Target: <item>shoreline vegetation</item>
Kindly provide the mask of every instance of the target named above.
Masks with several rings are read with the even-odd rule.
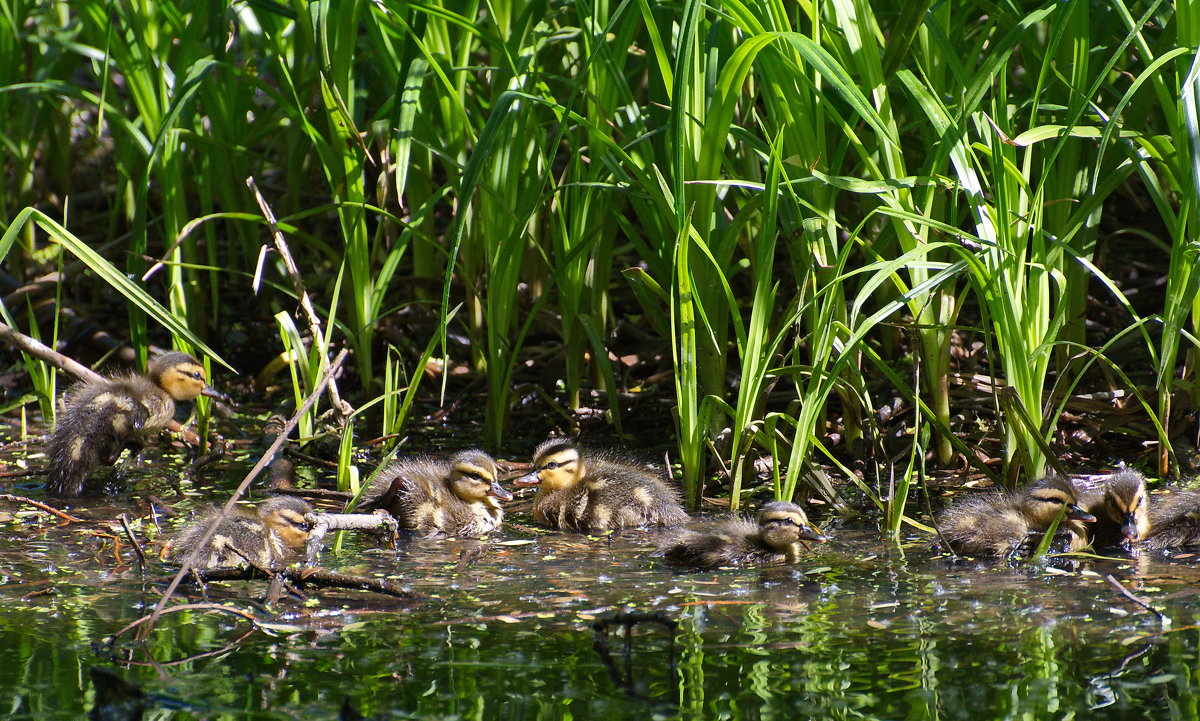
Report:
[[[800,487],[831,504],[879,517],[883,532],[896,539],[928,474],[969,472],[1013,488],[1055,471],[1111,469],[1121,459],[1163,476],[1188,475],[1196,454],[1195,314],[1200,311],[1198,137],[1200,11],[1187,5],[1049,2],[1027,13],[1008,7],[918,3],[535,4],[285,3],[10,3],[0,18],[0,158],[7,192],[0,196],[3,323],[36,341],[90,363],[112,355],[143,368],[151,345],[192,351],[245,397],[277,387],[298,406],[315,388],[339,350],[350,350],[346,371],[299,421],[300,437],[333,434],[339,491],[361,487],[354,451],[366,441],[389,453],[421,410],[455,397],[478,398],[481,446],[503,450],[516,413],[530,436],[590,431],[666,450],[691,508],[714,496],[739,509],[758,484],[789,500]],[[53,365],[26,346],[4,365],[21,389],[0,411],[17,415],[37,404],[48,420],[64,385]],[[208,438],[209,402],[200,401],[198,436]],[[234,369],[254,383],[228,382]]]

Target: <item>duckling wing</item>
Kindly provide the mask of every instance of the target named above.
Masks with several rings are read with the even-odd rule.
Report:
[[[534,500],[533,513],[535,521],[556,529],[580,531],[594,530],[589,523],[589,492],[582,484],[548,491],[539,490]]]
[[[675,526],[686,522],[690,518],[680,504],[676,493],[654,475],[630,468],[613,468],[601,467],[590,473],[585,483],[588,496],[585,522],[589,528],[596,530],[615,528],[650,526]]]

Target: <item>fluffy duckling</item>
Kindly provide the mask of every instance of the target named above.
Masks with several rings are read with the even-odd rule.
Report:
[[[280,495],[261,501],[254,510],[241,506],[234,507],[230,515],[221,521],[213,535],[195,561],[195,568],[206,569],[249,565],[266,570],[288,565],[302,558],[311,526],[304,516],[314,511],[304,499]],[[197,546],[214,519],[220,512],[220,508],[212,507],[203,512],[179,534],[163,554],[181,562]]]
[[[77,496],[81,494],[86,478],[98,465],[114,465],[124,449],[129,448],[136,453],[174,417],[176,401],[190,401],[202,394],[222,397],[206,385],[204,367],[193,356],[180,352],[168,352],[151,358],[146,375],[119,376],[98,381],[85,381],[74,386],[67,394],[67,405],[60,415],[47,447],[49,466],[47,473],[49,493],[58,496]]]
[[[1200,545],[1200,490],[1178,490],[1166,495],[1157,496],[1154,508],[1150,512],[1149,530],[1142,543],[1142,547],[1158,550],[1179,547]]]
[[[822,543],[829,539],[811,525],[801,507],[791,502],[777,501],[766,504],[759,512],[755,523],[739,516],[721,521],[696,524],[669,538],[658,546],[653,555],[663,557],[668,563],[706,569],[724,566],[765,565],[792,563],[798,559],[804,540]]]
[[[938,528],[953,550],[966,555],[1008,557],[1039,544],[1041,536],[1065,506],[1066,512],[1057,530],[1069,532],[1069,547],[1072,552],[1087,546],[1086,532],[1080,522],[1090,522],[1096,519],[1078,506],[1077,489],[1069,478],[1050,475],[1022,491],[1005,491],[978,495],[961,500],[945,511],[938,521]]]
[[[513,482],[520,486],[540,485],[533,504],[534,520],[553,528],[581,531],[595,531],[644,526],[675,526],[685,522],[690,518],[680,504],[676,494],[661,478],[630,463],[611,456],[581,450],[574,442],[564,439],[554,439],[542,443],[534,452],[533,471]]]
[[[417,456],[394,461],[378,474],[362,500],[368,508],[385,508],[395,516],[402,527],[427,535],[444,534],[458,536],[481,537],[499,528],[503,518],[503,509],[497,500],[512,500],[512,495],[499,484],[496,463],[487,453],[477,449],[459,451],[447,459]]]
[[[1128,546],[1139,541],[1145,537],[1150,528],[1147,490],[1144,476],[1136,470],[1122,467],[1106,478],[1097,487],[1084,489],[1080,501],[1080,507],[1096,517],[1096,523],[1086,526],[1092,545],[1096,547]]]

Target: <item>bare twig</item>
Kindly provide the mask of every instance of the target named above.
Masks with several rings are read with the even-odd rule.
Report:
[[[89,368],[47,346],[34,338],[25,335],[5,324],[0,322],[0,340],[11,347],[26,353],[84,380],[94,382],[104,380],[102,376]]]
[[[68,522],[81,522],[85,519],[78,518],[58,509],[52,507],[42,502],[22,496],[7,494],[0,494],[0,500],[4,500],[33,506],[39,509],[52,514]]]
[[[1171,621],[1166,615],[1143,600],[1137,597],[1120,583],[1115,577],[1110,574],[1106,576],[1106,580],[1118,590],[1125,597],[1139,606],[1152,613],[1157,617],[1162,627],[1168,629],[1171,625]]]
[[[282,233],[278,227],[276,217],[257,187],[253,177],[249,177],[246,181],[248,187],[254,194],[261,211],[268,224],[276,250],[283,260],[286,271],[306,317],[314,343],[320,343],[323,337],[320,318],[316,311],[306,290],[301,274]],[[339,415],[339,421],[344,422],[353,412],[353,407],[341,398],[336,381],[330,380],[328,384],[330,403]],[[323,370],[328,368],[328,358],[322,353],[320,354]]]
[[[219,514],[214,515],[209,527],[183,561],[180,569],[171,582],[151,615],[147,627],[141,632],[144,639],[153,627],[159,616],[181,581],[195,563],[215,533],[217,527],[228,515],[238,500],[275,455],[299,420],[313,405],[348,354],[348,350],[343,349],[334,360],[323,376],[317,386],[289,421],[283,432],[279,435],[244,479],[226,503]]]
[[[127,537],[135,551],[140,563],[144,566],[146,561],[146,557],[143,549],[141,545],[129,524],[126,514],[122,513],[117,516]]]
[[[199,603],[195,604],[181,604],[165,610],[156,609],[153,613],[139,618],[124,627],[103,641],[111,646],[119,637],[143,624],[148,623],[152,626],[159,616],[184,611],[212,611],[226,613],[238,616],[256,625],[258,619],[251,613],[235,607],[209,603]]]
[[[309,515],[314,522],[307,538],[305,566],[313,566],[317,564],[324,536],[330,530],[388,530],[393,541],[398,533],[398,522],[388,513],[383,510],[368,514],[331,514],[317,513]]]

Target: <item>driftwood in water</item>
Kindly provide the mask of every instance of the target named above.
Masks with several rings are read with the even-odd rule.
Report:
[[[281,576],[290,583],[298,587],[309,586],[370,591],[403,599],[416,600],[426,598],[423,594],[405,588],[395,582],[384,579],[335,573],[321,568],[285,568],[273,572],[274,575]],[[191,569],[188,575],[202,582],[265,579],[271,580],[273,575],[253,567],[241,567],[237,568]]]

